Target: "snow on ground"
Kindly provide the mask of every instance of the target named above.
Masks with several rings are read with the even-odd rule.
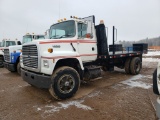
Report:
[[[72,101],[65,102],[61,103],[63,102],[58,102],[58,105],[49,104],[41,107],[36,106],[32,106],[37,109],[35,110],[39,112],[42,111],[41,117],[42,116],[44,118],[46,118],[51,115],[55,113],[56,112],[60,112],[61,110],[65,110],[72,106],[76,106],[74,107],[85,110],[92,110],[92,108],[86,105],[82,104],[84,101],[85,100],[76,100]]]
[[[65,110],[71,108],[69,107],[73,106],[79,109],[86,110],[93,110],[90,106],[84,105],[83,102],[84,102],[86,98],[91,98],[99,95],[102,94],[100,91],[94,91],[94,92],[88,95],[82,99],[80,100],[75,100],[64,102],[58,102],[58,103],[57,105],[49,104],[43,106],[39,106],[37,105],[32,107],[38,112],[42,112],[41,116],[44,118],[46,118],[53,114],[62,111],[60,110]]]
[[[118,84],[112,87],[112,88],[117,89],[118,87],[122,87],[125,89],[132,88],[137,87],[145,89],[148,89],[152,87],[152,84],[145,82],[146,79],[150,79],[152,76],[151,75],[145,76],[140,74],[135,76],[134,76],[126,80],[121,82]],[[124,86],[122,85],[126,85],[128,86],[124,88]],[[143,80],[144,81],[141,80],[142,78]],[[142,81],[139,81],[140,80]]]
[[[160,51],[148,51],[148,53],[147,54],[143,54],[143,56],[160,56]]]
[[[146,82],[139,81],[137,80],[144,78],[148,76],[144,76],[140,74],[135,76],[134,76],[127,80],[120,82],[123,84],[130,86],[131,88],[135,87],[139,87],[144,89],[148,89],[152,87],[152,85],[150,84],[144,83]],[[150,76],[149,75],[149,77],[150,77]]]
[[[160,59],[158,58],[144,58],[143,57],[142,62],[160,62]]]

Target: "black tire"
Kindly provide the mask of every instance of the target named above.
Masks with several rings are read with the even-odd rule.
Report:
[[[17,72],[20,76],[21,74],[21,69],[20,62],[18,62],[17,65]]]
[[[130,65],[131,59],[129,57],[125,62],[125,70],[126,74],[130,74],[131,73],[130,69]]]
[[[51,78],[51,82],[52,82],[49,90],[50,94],[56,99],[58,100],[62,99],[66,99],[71,97],[78,91],[80,84],[80,79],[79,75],[76,70],[70,67],[64,66],[65,67],[61,67],[56,70],[53,74]]]
[[[156,69],[153,74],[153,91],[156,95],[160,95],[158,90],[157,79],[157,69]]]
[[[136,57],[132,58],[130,65],[130,68],[131,74],[135,75],[139,74],[140,70],[141,72],[142,65],[141,61],[139,57]]]
[[[103,71],[107,71],[108,70],[106,66],[102,66],[101,68]]]
[[[0,56],[0,68],[4,67],[4,63],[3,65],[4,60],[3,56]]]

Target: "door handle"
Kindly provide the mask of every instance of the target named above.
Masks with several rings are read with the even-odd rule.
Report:
[[[96,48],[92,47],[92,51],[96,50],[94,49]]]

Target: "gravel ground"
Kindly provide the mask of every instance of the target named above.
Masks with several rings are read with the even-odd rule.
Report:
[[[143,61],[143,66],[142,70],[140,74],[135,76],[125,74],[124,70],[116,68],[114,72],[103,72],[102,79],[101,79],[87,83],[82,83],[80,88],[76,95],[68,100],[58,101],[54,100],[49,93],[48,90],[35,88],[26,83],[22,79],[18,74],[10,72],[4,68],[0,68],[0,82],[1,80],[0,89],[0,120],[39,120],[43,119],[50,120],[69,120],[67,119],[73,120],[77,119],[90,120],[142,120],[156,120],[155,109],[155,103],[157,96],[153,94],[152,87],[152,74],[157,64],[157,60],[147,60],[145,57]]]

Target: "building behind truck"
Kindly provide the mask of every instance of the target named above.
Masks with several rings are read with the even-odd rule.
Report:
[[[106,34],[106,28],[102,20],[99,25],[95,25],[95,16],[88,16],[90,17],[80,18],[73,17],[69,20],[66,19],[58,21],[58,23],[51,25],[49,32],[50,39],[33,41],[29,43],[22,45],[22,54],[20,58],[22,68],[21,69],[21,75],[24,81],[30,84],[39,88],[47,88],[52,96],[57,99],[64,99],[72,97],[78,90],[80,85],[80,81],[89,81],[93,79],[97,78],[101,76],[101,68],[105,71],[113,71],[115,66],[125,70],[127,74],[131,74],[134,75],[138,74],[141,70],[142,64],[142,51],[119,51],[121,50],[116,51],[114,41],[115,34],[114,33],[115,29],[113,26],[113,42],[112,49],[108,52],[108,40]]]
[[[1,43],[0,50],[0,67],[3,67],[4,66],[3,61],[4,63],[4,48],[11,46],[20,45],[21,45],[21,42],[16,39],[17,40],[3,39]]]
[[[9,46],[9,47],[4,49],[4,62],[5,60],[4,65],[4,67],[8,69],[9,71],[13,72],[17,71],[20,75],[21,72],[20,67],[20,60],[19,60],[21,52],[22,52],[22,45],[18,45],[14,46]],[[43,39],[45,39],[45,36],[43,35],[36,35],[27,33],[27,34],[23,36],[22,44],[26,44],[24,43],[30,42],[34,40]]]

